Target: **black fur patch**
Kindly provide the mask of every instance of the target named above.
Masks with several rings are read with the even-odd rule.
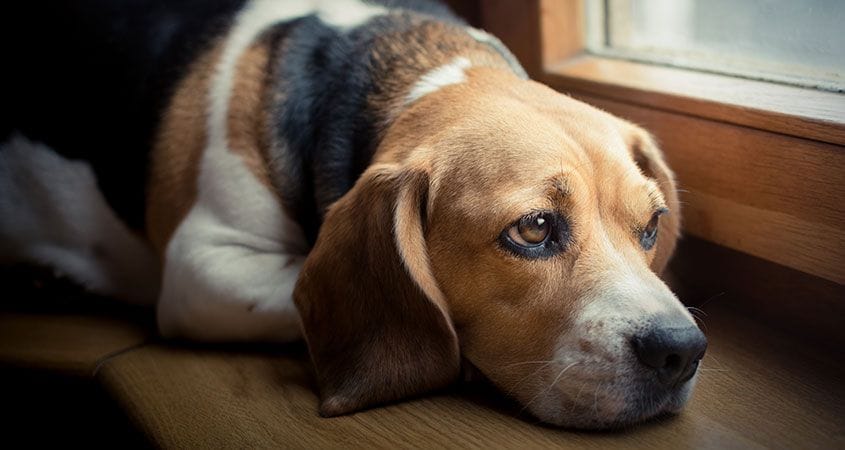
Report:
[[[127,224],[136,229],[143,229],[148,157],[156,127],[174,87],[190,63],[209,43],[211,37],[224,31],[234,13],[242,7],[244,0],[53,0],[49,1],[13,1],[4,5],[0,35],[0,52],[5,60],[1,83],[3,112],[0,132],[18,130],[32,139],[44,142],[65,157],[86,160],[91,163],[100,187],[110,205]]]
[[[278,56],[275,76],[283,102],[277,106],[273,114],[275,125],[273,133],[276,140],[286,144],[275,149],[287,154],[270,154],[273,160],[284,161],[273,171],[278,189],[303,228],[310,244],[315,241],[324,214],[329,206],[349,190],[369,164],[377,145],[378,126],[384,120],[368,108],[367,100],[378,88],[371,58],[374,38],[382,34],[411,28],[411,21],[393,14],[390,18],[376,17],[365,26],[344,33],[328,26],[312,16],[281,26],[286,30],[288,51]],[[426,1],[383,0],[375,3],[421,13],[461,26],[466,25],[442,4]]]

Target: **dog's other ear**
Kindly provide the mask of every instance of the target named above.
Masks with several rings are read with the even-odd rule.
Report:
[[[634,160],[645,176],[655,180],[661,190],[670,212],[661,216],[658,231],[657,244],[655,250],[656,254],[651,264],[651,269],[659,275],[663,272],[676,246],[677,241],[680,235],[681,219],[681,210],[674,175],[665,162],[661,151],[649,134],[641,130],[637,130],[633,135],[633,141],[630,146]]]
[[[339,415],[443,387],[457,379],[460,368],[458,341],[445,301],[432,275],[424,235],[424,227],[429,186],[428,171],[420,168],[408,169],[392,164],[378,164],[369,168],[350,191],[330,208],[313,249],[306,260],[294,292],[294,299],[300,313],[304,333],[315,368],[321,395],[320,413],[325,416]]]

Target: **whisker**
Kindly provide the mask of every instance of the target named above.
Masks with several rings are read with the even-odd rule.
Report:
[[[599,414],[598,409],[598,394],[599,390],[603,385],[605,383],[600,383],[597,387],[594,393],[594,412],[597,418]]]
[[[709,302],[726,294],[725,290],[721,292],[716,294],[712,296],[699,305],[698,308],[700,309],[707,305]]]
[[[701,309],[697,307],[691,306],[686,308],[692,312],[696,312],[701,314],[706,317],[707,315],[708,314]]]
[[[709,353],[705,353],[704,358],[706,360],[711,360],[716,363],[719,367],[719,369],[725,369],[725,367],[716,357]]]
[[[563,374],[569,369],[577,364],[578,364],[578,362],[574,362],[566,367],[562,370],[561,371],[549,386],[546,390],[548,390],[556,384],[560,379]]]
[[[526,361],[509,364],[502,366],[504,368],[530,364],[546,364],[551,363],[556,361],[554,360],[540,360],[536,361]]]
[[[567,371],[572,367],[578,364],[578,362],[573,362],[560,371],[560,372],[556,377],[553,382],[549,384],[546,388],[536,394],[520,409],[520,413],[529,407],[540,395],[544,394],[550,390],[560,379],[566,371]]]
[[[690,309],[691,314],[696,321],[696,322],[700,324],[703,329],[703,331],[707,332],[709,331],[707,326],[704,320],[704,317],[702,317],[698,314],[703,314],[703,312],[701,313],[691,310]]]
[[[588,383],[584,382],[579,389],[572,403],[572,408],[571,408],[569,413],[574,412],[575,408],[577,405],[581,394]]]
[[[512,388],[508,389],[506,395],[511,396],[518,387],[529,378],[535,375],[550,365],[554,363],[558,363],[560,361],[554,360],[547,361],[541,366],[534,371],[525,376],[519,380],[514,384]]]

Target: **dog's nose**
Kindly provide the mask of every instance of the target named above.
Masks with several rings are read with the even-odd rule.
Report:
[[[700,360],[703,356],[707,346],[707,340],[699,328],[694,325],[680,327],[664,326],[654,327],[644,333],[633,338],[632,343],[636,356],[642,364],[656,371],[657,377],[664,384],[673,386],[687,381],[695,374]]]

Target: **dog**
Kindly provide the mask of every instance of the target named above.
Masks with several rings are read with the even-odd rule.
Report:
[[[475,369],[545,423],[578,428],[620,427],[681,409],[690,397],[707,341],[688,312],[659,277],[673,251],[680,231],[680,210],[673,177],[652,137],[637,126],[529,80],[513,55],[494,36],[469,26],[436,1],[379,0],[295,1],[282,0],[162,1],[78,0],[13,6],[3,38],[6,64],[3,131],[8,138],[0,151],[0,232],[3,262],[48,265],[101,294],[155,305],[162,336],[208,342],[306,341],[319,385],[321,415],[335,416],[423,394],[456,382],[464,366]]]

